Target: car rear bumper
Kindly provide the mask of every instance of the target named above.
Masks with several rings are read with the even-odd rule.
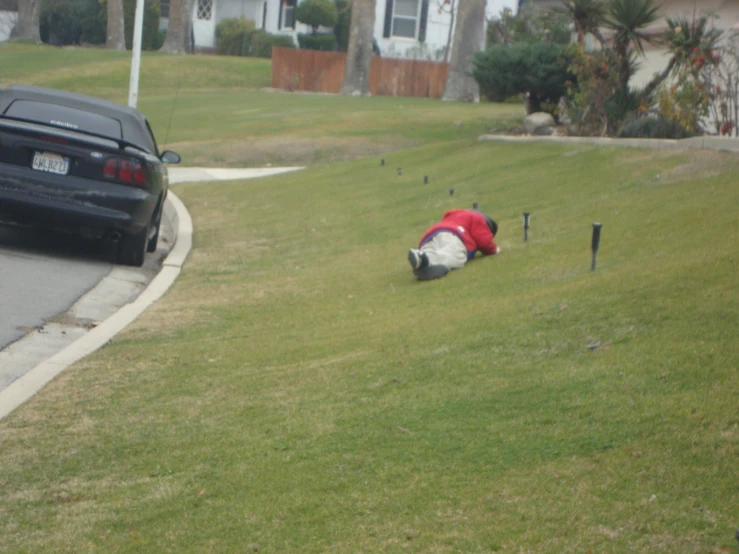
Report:
[[[58,176],[35,171],[29,168],[0,163],[0,221],[9,222],[79,233],[86,231],[134,233],[141,231],[151,219],[158,202],[158,195],[134,187],[67,176]]]

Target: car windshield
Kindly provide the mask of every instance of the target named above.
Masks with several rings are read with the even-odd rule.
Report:
[[[5,115],[37,123],[56,126],[61,128],[86,132],[113,138],[122,138],[122,130],[120,122],[116,119],[66,106],[28,100],[15,100],[6,110]]]

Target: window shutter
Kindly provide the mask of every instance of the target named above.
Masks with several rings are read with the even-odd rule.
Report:
[[[279,31],[282,27],[283,8],[283,4],[280,0],[279,4],[278,23],[277,28]]]
[[[419,32],[419,40],[422,36],[425,39],[427,28],[428,18],[429,0],[422,0],[420,21]]]
[[[393,0],[386,0],[385,16],[383,37],[388,39],[391,35],[392,22],[393,10]]]

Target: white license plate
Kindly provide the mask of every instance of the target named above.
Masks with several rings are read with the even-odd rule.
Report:
[[[65,158],[57,154],[42,152],[35,152],[33,157],[32,168],[36,170],[48,172],[62,175],[66,175],[69,170],[69,158]]]

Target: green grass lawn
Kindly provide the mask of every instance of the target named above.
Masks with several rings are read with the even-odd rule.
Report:
[[[279,142],[292,148],[290,160],[312,163],[307,170],[261,180],[177,185],[174,190],[194,216],[195,246],[178,281],[166,296],[105,348],[72,367],[0,424],[0,552],[496,552],[735,552],[739,516],[739,425],[737,219],[739,163],[734,155],[711,152],[622,149],[579,145],[478,143],[476,136],[519,115],[517,106],[452,104],[416,99],[355,99],[264,92],[258,86],[226,91],[209,82],[206,90],[183,85],[178,98],[161,90],[141,99],[161,137],[168,117],[163,106],[175,104],[167,142],[187,148],[185,163],[242,165],[280,159]],[[475,203],[499,221],[500,256],[475,260],[442,280],[420,283],[413,279],[405,253],[445,210]],[[205,145],[233,146],[240,141],[277,145],[254,158]],[[604,223],[597,271],[590,271],[590,229],[595,220]],[[151,57],[195,67],[216,67],[204,58]],[[303,141],[335,146],[342,154],[299,148]],[[528,244],[523,242],[521,213],[532,212]],[[38,73],[27,71],[23,80],[38,83]],[[80,70],[101,60],[80,58]]]

